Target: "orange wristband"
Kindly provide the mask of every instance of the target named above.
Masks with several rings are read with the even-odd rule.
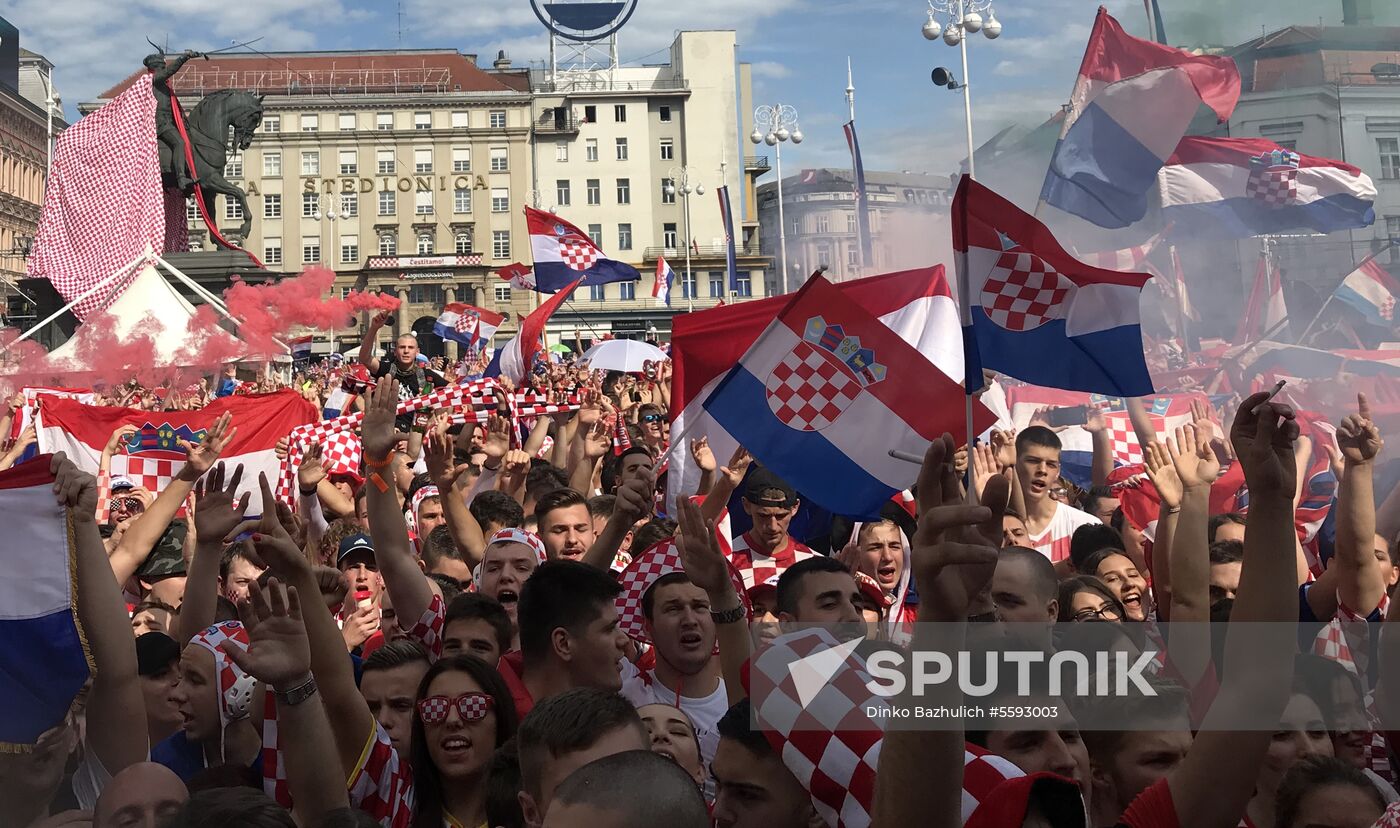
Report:
[[[363,458],[365,466],[370,469],[376,469],[385,468],[391,465],[393,460],[393,453],[391,452],[383,458],[379,460],[375,460],[367,456]]]
[[[369,481],[374,484],[381,493],[385,493],[388,489],[388,485],[377,472],[370,475]]]

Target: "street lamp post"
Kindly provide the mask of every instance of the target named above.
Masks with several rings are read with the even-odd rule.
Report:
[[[692,181],[692,170],[684,166],[670,168],[668,172],[669,180],[666,189],[667,194],[673,196],[680,192],[683,200],[683,219],[686,237],[684,245],[685,253],[685,281],[687,297],[687,311],[693,310],[693,296],[695,292],[695,283],[693,279],[691,265],[691,228],[689,199],[692,194],[703,195],[705,191],[703,184]]]
[[[323,218],[327,221],[318,230],[325,239],[324,232],[327,228],[333,228],[340,216],[334,199],[339,197],[322,194],[316,210],[311,217],[319,223]],[[331,354],[338,353],[335,341],[335,328],[333,324],[328,333],[329,341],[329,349]],[[324,252],[322,256],[323,261],[334,274],[333,259],[328,262]],[[323,212],[321,203],[326,203],[326,208]],[[332,289],[333,295],[335,290],[334,281],[332,281]],[[333,233],[330,240],[334,240]]]
[[[798,115],[794,107],[783,104],[758,106],[754,112],[754,129],[749,138],[756,145],[762,143],[774,147],[777,177],[779,232],[781,270],[785,279],[788,269],[783,202],[783,178],[781,160],[781,144],[789,140],[794,144],[800,144],[805,137],[798,126]]]
[[[991,8],[993,0],[927,0],[929,18],[922,28],[922,35],[929,40],[936,40],[941,36],[946,45],[961,47],[962,83],[958,82],[947,70],[940,67],[933,70],[932,79],[936,85],[945,86],[951,91],[962,89],[964,100],[966,136],[968,159],[968,175],[975,179],[974,146],[968,72],[967,35],[980,32],[989,39],[998,38],[1002,31],[1002,25]],[[939,23],[938,14],[950,15],[946,26]],[[988,13],[985,20],[982,15],[984,11]]]

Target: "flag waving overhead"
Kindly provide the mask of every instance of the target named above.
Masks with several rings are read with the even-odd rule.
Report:
[[[1304,228],[1323,233],[1372,225],[1375,217],[1374,207],[1377,191],[1372,179],[1355,166],[1340,161],[1298,154],[1263,138],[1214,138],[1191,136],[1182,139],[1159,175],[1163,217],[1175,223],[1176,231],[1183,237],[1210,238],[1242,238]]]
[[[1378,254],[1370,257],[1347,276],[1335,292],[1335,298],[1353,307],[1363,315],[1370,324],[1391,328],[1395,325],[1395,309],[1397,298],[1400,294],[1400,286],[1377,261]]]
[[[579,279],[589,286],[613,282],[638,281],[641,274],[631,265],[607,258],[593,240],[573,225],[556,215],[527,207],[525,211],[533,256],[535,281],[540,292],[553,293]]]
[[[1119,23],[1100,7],[1080,68],[1061,135],[1053,153],[1040,199],[1103,227],[1119,229],[1143,218],[1147,209],[1147,193],[1202,103],[1209,107],[1222,122],[1230,116],[1240,94],[1241,81],[1232,58],[1201,56],[1127,35]]]
[[[658,256],[655,275],[655,282],[652,297],[661,300],[668,308],[670,305],[670,289],[675,275],[663,256]]]
[[[862,517],[877,514],[886,500],[914,483],[918,466],[889,456],[890,448],[921,456],[932,440],[949,431],[960,444],[967,436],[960,386],[872,314],[846,299],[838,288],[819,275],[807,281],[703,402],[705,410],[761,462],[815,503],[836,514]],[[991,426],[996,416],[979,403],[974,403],[977,432]]]
[[[469,348],[481,347],[483,343],[489,343],[496,330],[504,319],[503,315],[489,310],[462,303],[448,303],[434,325],[434,333],[444,339],[457,342]]]
[[[163,250],[165,238],[165,208],[161,185],[155,119],[157,105],[148,72],[110,102],[65,130],[55,145],[42,213],[28,265],[29,277],[48,279],[63,297],[70,301],[129,264],[137,264],[128,273],[77,304],[72,312],[80,320],[111,303],[140,272],[142,262],[136,261],[147,248],[157,253]]]
[[[516,262],[501,268],[496,271],[501,278],[509,283],[512,287],[524,290],[537,290],[533,269],[529,266]]]
[[[738,293],[739,289],[736,250],[736,240],[734,235],[732,209],[727,185],[717,188],[717,195],[720,209],[722,226],[724,230],[726,246],[726,259],[728,278],[728,290],[732,293]],[[695,286],[691,286],[692,292]]]
[[[45,455],[0,473],[0,524],[5,527],[5,542],[0,544],[0,654],[0,706],[6,713],[0,717],[0,754],[28,751],[45,731],[62,723],[90,674],[89,657],[77,616],[75,550],[70,547],[68,515],[55,498],[49,456]]]
[[[578,278],[544,302],[521,321],[519,332],[495,354],[485,373],[487,377],[504,376],[517,384],[522,383],[529,374],[536,355],[540,350],[544,331],[550,317],[584,280]]]
[[[857,222],[858,240],[862,254],[862,266],[869,267],[872,261],[872,242],[869,218],[869,207],[864,168],[854,122],[853,120],[844,125],[844,131],[853,162],[853,183]]]
[[[957,265],[968,388],[975,388],[986,367],[1028,382],[1053,388],[1127,396],[1146,396],[1154,391],[1144,358],[1139,309],[1140,294],[1150,275],[1098,269],[1070,257],[1045,226],[996,193],[968,177],[961,178],[952,209],[954,257]]]

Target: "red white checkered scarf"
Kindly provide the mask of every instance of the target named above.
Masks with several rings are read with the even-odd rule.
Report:
[[[424,500],[430,497],[441,497],[438,487],[434,485],[425,485],[417,490],[411,498],[410,507],[406,516],[407,527],[416,534],[418,533],[418,510]]]
[[[516,543],[523,544],[529,547],[536,553],[538,563],[543,564],[547,559],[546,549],[541,540],[536,534],[518,528],[506,527],[498,530],[487,538],[483,549],[502,543]]]
[[[1318,634],[1313,643],[1313,653],[1332,660],[1357,677],[1363,688],[1368,687],[1367,674],[1369,666],[1369,636],[1376,634],[1364,617],[1340,602],[1337,613]],[[1383,779],[1393,784],[1397,781],[1389,759],[1385,740],[1380,731],[1380,718],[1375,706],[1374,693],[1368,692],[1365,697],[1366,714],[1372,729],[1365,751],[1367,767]],[[1378,610],[1382,618],[1388,614],[1391,596],[1383,594]]]
[[[643,597],[655,582],[666,575],[678,572],[684,574],[684,568],[674,538],[666,538],[638,553],[622,571],[618,577],[622,590],[615,600],[620,629],[630,637],[648,643],[652,643],[646,627],[643,609]],[[728,568],[731,581],[744,607],[746,618],[751,617],[751,607],[746,594],[741,576],[731,563]]]
[[[247,632],[239,621],[225,621],[210,627],[193,637],[190,643],[208,650],[214,657],[216,687],[218,695],[221,725],[225,727],[230,723],[248,717],[256,680],[236,665],[219,646],[223,641],[229,641],[245,652],[250,644]]]

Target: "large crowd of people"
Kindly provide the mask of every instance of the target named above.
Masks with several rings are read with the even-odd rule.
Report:
[[[1157,434],[1139,401],[1127,402],[1145,461],[1117,470],[1098,414],[1086,416],[1094,447],[1092,480],[1062,481],[1062,442],[1048,410],[1017,432],[1004,424],[968,449],[947,436],[931,444],[911,490],[859,522],[805,511],[801,490],[740,450],[717,458],[704,437],[674,435],[702,474],[698,487],[667,499],[671,364],[632,374],[588,370],[568,357],[540,360],[524,385],[572,410],[521,420],[504,407],[483,423],[454,421],[450,409],[402,416],[395,406],[437,386],[481,377],[486,359],[424,360],[410,334],[379,351],[375,325],[356,358],[242,377],[234,367],[182,389],[106,388],[98,402],[150,410],[197,410],[219,396],[293,388],[321,410],[343,388],[359,413],[360,467],[331,467],[318,444],[301,447],[291,506],[276,499],[277,483],[221,459],[237,422],[226,416],[212,424],[165,489],[151,493],[109,470],[125,434],[113,433],[95,475],[54,454],[55,494],[72,514],[79,614],[94,669],[73,713],[26,751],[0,755],[0,827],[243,826],[821,828],[868,826],[1068,826],[1094,828],[1364,828],[1400,824],[1394,704],[1400,691],[1400,637],[1380,635],[1395,618],[1400,495],[1366,396],[1335,423],[1335,446],[1301,436],[1294,410],[1263,392],[1213,406],[1204,395],[1183,427]],[[989,718],[926,729],[886,727],[871,787],[828,776],[790,730],[768,724],[750,672],[755,659],[801,625],[824,624],[838,638],[864,637],[852,663],[882,649],[953,651],[995,633],[1048,652],[1094,640],[1166,654],[1152,672],[1153,694],[1086,702],[1038,684],[1030,697],[1000,701],[1058,711],[1051,721]],[[1322,531],[1300,532],[1297,515],[1311,461],[1326,454],[1339,483]],[[35,439],[31,429],[7,445],[0,470],[21,462]],[[1151,490],[1151,525],[1134,522],[1127,500]],[[959,704],[958,686],[945,683],[918,703]],[[262,515],[249,515],[248,488],[261,492]],[[10,398],[0,435],[26,400]],[[1230,499],[1215,496],[1234,474]]]

